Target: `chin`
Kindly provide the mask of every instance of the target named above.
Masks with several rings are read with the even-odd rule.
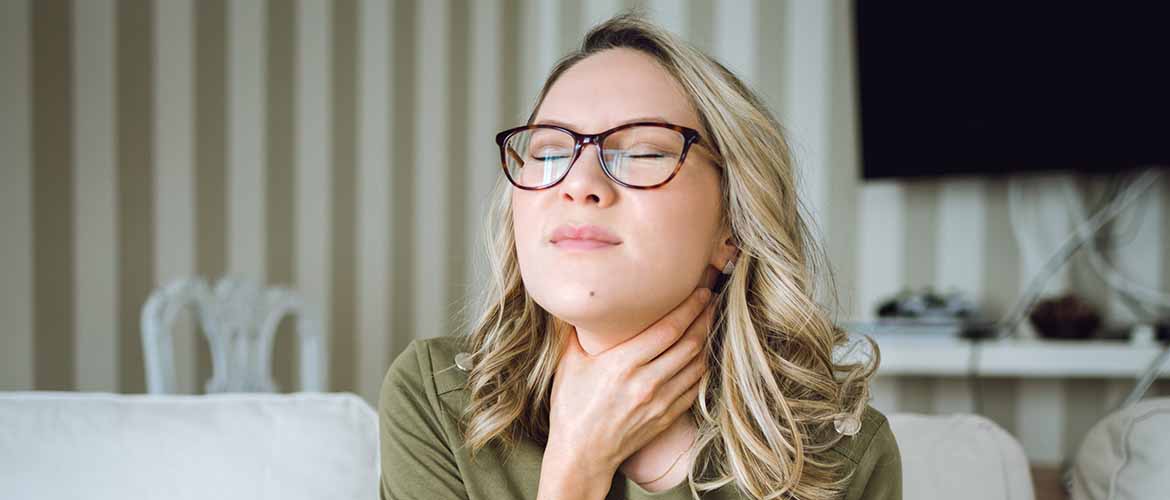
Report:
[[[599,287],[580,283],[562,283],[548,285],[529,288],[529,292],[537,303],[549,312],[563,319],[592,317],[613,310],[615,299],[611,294],[604,293]]]
[[[558,318],[580,328],[599,323],[611,321],[622,313],[618,310],[625,300],[596,286],[578,283],[559,283],[554,285],[530,287],[528,291],[538,305]],[[590,296],[591,290],[595,295]]]
[[[529,295],[540,307],[554,316],[578,328],[595,332],[625,332],[629,330],[640,331],[670,310],[689,293],[689,289],[674,291],[653,274],[645,272],[646,266],[610,265],[602,272],[593,264],[578,266],[555,261],[527,262],[521,258],[521,278]],[[673,296],[681,294],[679,298],[672,303]]]

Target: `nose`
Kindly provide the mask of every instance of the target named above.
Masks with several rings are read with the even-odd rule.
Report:
[[[599,160],[599,144],[585,144],[582,148],[579,156],[569,170],[566,176],[558,186],[560,197],[567,202],[595,203],[599,206],[607,206],[613,203],[617,194],[616,186],[605,174]]]

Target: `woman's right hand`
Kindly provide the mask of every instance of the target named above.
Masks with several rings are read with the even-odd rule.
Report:
[[[554,378],[551,399],[549,440],[542,463],[540,498],[564,498],[568,492],[579,498],[602,498],[609,489],[613,475],[625,460],[665,430],[691,406],[697,397],[700,379],[707,369],[704,351],[711,322],[710,291],[700,287],[671,312],[636,336],[595,356],[585,353],[578,342],[575,328],[568,332]]]

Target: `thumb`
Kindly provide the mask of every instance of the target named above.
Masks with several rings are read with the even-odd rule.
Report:
[[[562,360],[567,357],[574,358],[581,357],[584,353],[583,349],[580,345],[578,339],[576,327],[569,327],[564,334],[564,344],[561,355]]]

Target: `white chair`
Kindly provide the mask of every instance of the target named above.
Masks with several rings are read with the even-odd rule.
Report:
[[[319,392],[325,389],[325,359],[315,312],[293,291],[278,287],[262,289],[254,283],[243,279],[222,278],[212,290],[202,278],[189,278],[175,281],[153,292],[142,309],[141,325],[148,394],[168,394],[176,392],[174,356],[173,327],[179,312],[186,308],[192,308],[203,335],[209,343],[213,366],[212,378],[205,383],[206,393],[237,392],[278,392],[279,388],[271,376],[272,354],[276,331],[281,319],[287,315],[296,315],[296,334],[300,344],[299,369],[302,392]]]
[[[899,446],[903,471],[903,499],[908,500],[985,500],[989,499],[1010,500],[1034,500],[1034,492],[1028,462],[1022,447],[1016,439],[996,424],[984,417],[970,414],[928,415],[901,413],[888,416],[889,423]]]

